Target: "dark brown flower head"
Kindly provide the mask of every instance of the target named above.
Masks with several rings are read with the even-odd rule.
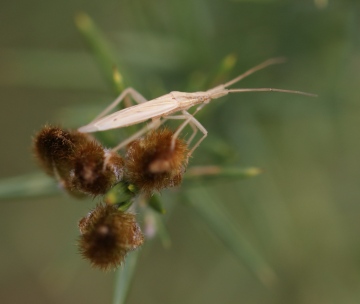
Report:
[[[183,174],[187,165],[187,156],[188,148],[186,143],[182,139],[176,138],[174,149],[171,148],[171,144],[173,132],[167,128],[163,128],[150,132],[144,137],[133,142],[129,145],[125,159],[125,179],[130,183],[135,185],[146,194],[150,194],[155,191],[159,191],[165,188],[177,186],[181,183]]]
[[[46,126],[33,138],[33,151],[38,162],[47,174],[54,177],[58,182],[60,187],[72,195],[79,198],[84,196],[83,192],[81,192],[74,188],[70,179],[74,164],[74,159],[79,147],[91,141],[91,139],[88,135],[75,131],[65,130],[59,127],[50,126]]]
[[[136,249],[143,244],[144,238],[139,226],[133,214],[119,211],[114,205],[109,205],[103,204],[98,206],[79,222],[79,227],[81,235],[79,241],[79,250],[83,257],[89,260],[93,267],[99,268],[103,270],[110,270],[119,266],[124,261],[125,257],[128,252]]]
[[[34,137],[33,144],[33,149],[36,157],[47,174],[58,178],[67,180],[70,172],[73,166],[73,157],[79,146],[89,141],[89,137],[85,134],[75,131],[68,131],[60,128],[60,127],[46,126]]]
[[[85,193],[96,196],[97,195],[105,194],[113,185],[121,180],[123,175],[123,168],[124,162],[121,156],[114,152],[105,149],[96,142],[92,141],[85,144],[80,147],[77,152],[74,161],[74,168],[71,179],[74,188]]]

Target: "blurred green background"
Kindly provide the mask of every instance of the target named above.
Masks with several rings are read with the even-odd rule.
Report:
[[[264,169],[264,174],[248,180],[219,179],[207,182],[188,183],[178,190],[165,192],[162,197],[165,203],[174,207],[167,221],[172,243],[171,249],[164,249],[157,239],[143,250],[127,303],[307,303],[360,303],[360,186],[360,143],[359,139],[360,115],[359,90],[360,68],[360,6],[358,1],[304,0],[300,1],[244,0],[170,0],[66,1],[2,1],[0,13],[0,85],[2,146],[0,159],[1,177],[7,178],[37,171],[31,152],[31,137],[47,122],[76,127],[90,120],[96,111],[110,102],[115,96],[74,24],[75,14],[85,11],[103,32],[124,72],[125,80],[150,99],[170,90],[199,90],[211,84],[223,59],[231,53],[238,60],[228,79],[271,57],[285,56],[289,59],[286,64],[270,67],[246,79],[234,87],[271,87],[306,91],[320,94],[317,99],[294,95],[271,93],[247,93],[229,96],[208,105],[197,117],[210,133],[194,155],[190,164],[240,166],[256,166]],[[77,222],[99,200],[77,201],[59,192],[58,195],[18,200],[2,200],[0,206],[0,303],[112,303],[115,273],[104,273],[93,269],[78,255],[75,242],[78,235]],[[210,199],[223,208],[246,238],[261,254],[277,274],[277,280],[263,286],[244,264],[233,256],[184,202]]]

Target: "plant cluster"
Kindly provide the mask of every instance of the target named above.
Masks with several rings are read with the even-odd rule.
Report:
[[[144,243],[144,236],[133,212],[129,209],[139,196],[151,197],[154,193],[166,188],[177,186],[181,183],[188,161],[188,154],[187,143],[177,137],[174,148],[171,144],[173,132],[167,128],[153,130],[143,137],[135,140],[128,145],[124,156],[102,146],[99,142],[89,135],[72,130],[65,130],[59,127],[45,126],[34,138],[33,151],[40,165],[46,173],[56,179],[60,187],[72,195],[77,197],[92,196],[90,197],[104,196],[104,202],[100,204],[79,222],[80,237],[78,242],[79,250],[84,258],[88,259],[93,266],[105,270],[116,268],[122,263],[128,252],[136,249]],[[119,189],[125,190],[128,195],[120,197],[111,195]]]

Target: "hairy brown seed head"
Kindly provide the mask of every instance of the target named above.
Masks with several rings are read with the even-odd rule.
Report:
[[[78,150],[74,159],[74,170],[71,179],[73,185],[75,189],[94,196],[104,194],[116,183],[122,179],[124,162],[121,156],[111,151],[106,150],[96,142],[92,141],[81,146]]]
[[[173,132],[166,128],[151,131],[144,137],[134,141],[129,145],[125,159],[125,172],[124,176],[127,181],[135,185],[146,194],[150,194],[155,191],[159,191],[165,188],[177,186],[181,183],[183,174],[187,165],[187,156],[188,148],[186,143],[182,139],[176,138],[174,149],[171,148],[171,144]]]
[[[47,174],[57,177],[58,176],[62,179],[68,179],[70,170],[73,166],[73,157],[76,152],[78,147],[90,140],[89,139],[88,135],[75,131],[68,131],[58,127],[46,126],[33,138],[33,150],[36,158]]]
[[[81,235],[78,242],[80,252],[84,258],[89,260],[92,266],[104,270],[110,270],[119,266],[124,261],[125,257],[128,252],[136,249],[143,244],[144,238],[139,226],[133,214],[119,211],[115,206],[111,205],[102,204],[98,206],[79,222],[79,227]]]
[[[65,190],[70,194],[78,198],[84,197],[84,193],[74,188],[70,179],[72,170],[74,166],[74,159],[79,148],[80,147],[90,141],[92,140],[88,135],[75,131],[65,130],[59,127],[49,126],[47,125],[40,130],[33,140],[33,150],[36,158],[39,164],[47,174],[54,177],[57,181],[60,187]]]

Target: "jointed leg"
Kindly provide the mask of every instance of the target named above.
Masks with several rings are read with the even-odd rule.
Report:
[[[162,124],[166,122],[166,120],[173,119],[186,119],[180,126],[177,130],[173,135],[171,145],[171,149],[175,149],[175,142],[178,137],[180,133],[186,126],[188,123],[193,128],[193,133],[188,141],[188,145],[192,141],[196,134],[198,129],[203,133],[203,137],[199,139],[193,147],[188,154],[188,158],[192,154],[202,141],[204,140],[208,133],[206,129],[195,119],[194,115],[200,110],[201,110],[204,104],[199,106],[196,110],[193,115],[184,110],[182,115],[168,116],[161,120],[160,118],[155,119],[137,132],[128,138],[112,149],[113,151],[117,151],[122,148],[123,148],[130,143],[149,131],[159,128]]]
[[[180,133],[185,127],[188,123],[189,124],[191,125],[194,131],[188,142],[190,142],[194,137],[198,129],[199,130],[203,133],[203,135],[196,143],[191,149],[189,153],[188,152],[188,157],[190,157],[195,150],[205,138],[207,135],[207,130],[202,126],[200,122],[195,119],[195,117],[186,111],[183,111],[184,115],[169,116],[164,119],[164,120],[171,119],[186,119],[182,125],[180,125],[180,126],[174,134],[172,138],[171,147],[173,150],[175,147],[175,142]],[[196,112],[202,108],[198,108]]]
[[[134,89],[130,87],[128,88],[127,88],[105,109],[90,123],[93,123],[100,119],[106,115],[111,111],[118,105],[121,103],[121,102],[128,94],[132,97],[135,102],[139,104],[147,101],[141,94]]]
[[[201,104],[201,105],[197,107],[197,108],[193,114],[191,114],[184,110],[183,113],[187,118],[187,120],[183,122],[183,123],[174,134],[173,136],[171,148],[172,147],[173,150],[175,146],[175,141],[178,136],[182,130],[186,127],[187,124],[192,123],[200,130],[204,130],[205,132],[202,131],[204,135],[206,133],[204,136],[204,138],[201,138],[199,143],[196,143],[196,148],[202,140],[207,136],[207,132],[205,128],[194,118],[195,114],[199,112],[205,105],[206,104]],[[195,134],[194,133],[190,139],[191,140],[192,140],[196,133]],[[191,153],[195,150],[193,149],[192,148]]]
[[[193,131],[193,133],[187,141],[187,142],[188,147],[196,135],[198,130],[197,126],[195,125],[193,121],[189,121],[189,124]],[[183,113],[186,112],[188,114],[189,114],[188,112],[184,110]]]
[[[189,153],[188,152],[188,156],[189,158],[192,154],[200,144],[206,137],[208,133],[206,129],[202,126],[200,122],[193,117],[193,120],[190,122],[193,123],[195,127],[196,126],[198,130],[200,130],[203,134],[203,135],[196,143],[191,149]],[[191,137],[191,141],[192,140],[196,133]]]
[[[177,115],[175,116],[169,116],[164,119],[158,119],[160,118],[155,119],[138,131],[132,135],[112,149],[112,151],[117,151],[123,148],[130,143],[140,137],[146,133],[150,131],[158,128],[163,124],[164,124],[166,120],[171,119],[187,119],[188,117],[189,116],[181,115]]]
[[[196,143],[191,149],[188,155],[189,158],[195,150],[205,138],[208,132],[192,115],[188,113],[188,115],[167,116],[165,119],[153,121],[128,138],[112,149],[112,151],[117,151],[125,147],[130,143],[140,137],[146,133],[159,127],[168,119],[187,119],[181,126],[174,134],[172,138],[171,147],[173,150],[175,147],[175,142],[178,136],[183,129],[187,124],[191,125],[194,131],[194,132],[188,142],[188,145],[199,129],[203,134],[203,135]]]
[[[183,111],[184,115],[178,115],[168,116],[165,118],[166,120],[171,119],[176,119],[187,120],[189,118],[189,114],[191,117],[191,114],[185,111]],[[195,124],[191,121],[189,121],[189,125],[190,125],[193,131],[192,135],[190,137],[187,141],[187,145],[189,146],[195,136],[196,136],[198,129]],[[185,112],[187,113],[184,113]]]

